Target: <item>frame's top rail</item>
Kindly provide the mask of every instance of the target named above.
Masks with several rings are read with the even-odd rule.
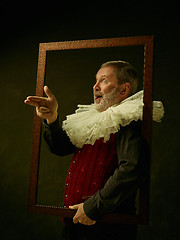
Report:
[[[44,43],[40,43],[40,49],[44,50],[44,51],[63,50],[79,49],[88,48],[98,48],[109,47],[128,46],[145,45],[148,41],[152,41],[154,37],[152,36],[138,36],[136,37],[128,37],[114,38],[98,39],[84,40],[70,41],[54,42]]]

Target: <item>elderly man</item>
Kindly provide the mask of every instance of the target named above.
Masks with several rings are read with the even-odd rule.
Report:
[[[66,229],[66,239],[99,239],[136,239],[136,227],[119,224],[113,224],[103,225],[98,222],[102,215],[109,212],[136,213],[135,202],[136,191],[145,178],[147,173],[143,139],[141,136],[141,126],[143,102],[142,100],[143,92],[136,93],[138,82],[137,73],[131,64],[123,61],[111,61],[103,64],[96,75],[96,82],[93,88],[94,96],[94,104],[90,105],[80,105],[74,114],[67,116],[61,127],[59,123],[58,111],[58,104],[56,99],[47,86],[43,87],[47,97],[28,96],[25,103],[36,107],[37,115],[44,120],[45,130],[44,137],[52,153],[62,156],[72,153],[74,153],[66,179],[64,199],[64,207],[77,210],[72,223],[68,222]],[[163,116],[158,116],[157,122]]]

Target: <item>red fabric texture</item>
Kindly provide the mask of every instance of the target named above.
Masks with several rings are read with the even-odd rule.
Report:
[[[108,179],[113,173],[117,165],[117,156],[115,140],[115,134],[111,134],[109,142],[104,143],[103,139],[97,139],[94,145],[85,144],[81,149],[76,149],[69,168],[66,180],[65,188],[64,201],[64,207],[68,207],[72,205],[81,203],[83,202],[102,188]]]

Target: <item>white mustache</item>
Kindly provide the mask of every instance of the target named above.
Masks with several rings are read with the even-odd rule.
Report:
[[[104,96],[104,94],[100,92],[96,91],[94,91],[94,96]]]

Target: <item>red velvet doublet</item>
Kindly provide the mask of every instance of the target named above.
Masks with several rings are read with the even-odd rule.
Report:
[[[94,145],[87,144],[80,148],[76,149],[69,168],[66,180],[65,188],[64,201],[64,207],[68,207],[75,204],[81,203],[83,202],[102,188],[108,179],[113,173],[117,165],[117,156],[115,140],[115,134],[111,134],[110,140],[105,143],[103,139],[97,139]]]

